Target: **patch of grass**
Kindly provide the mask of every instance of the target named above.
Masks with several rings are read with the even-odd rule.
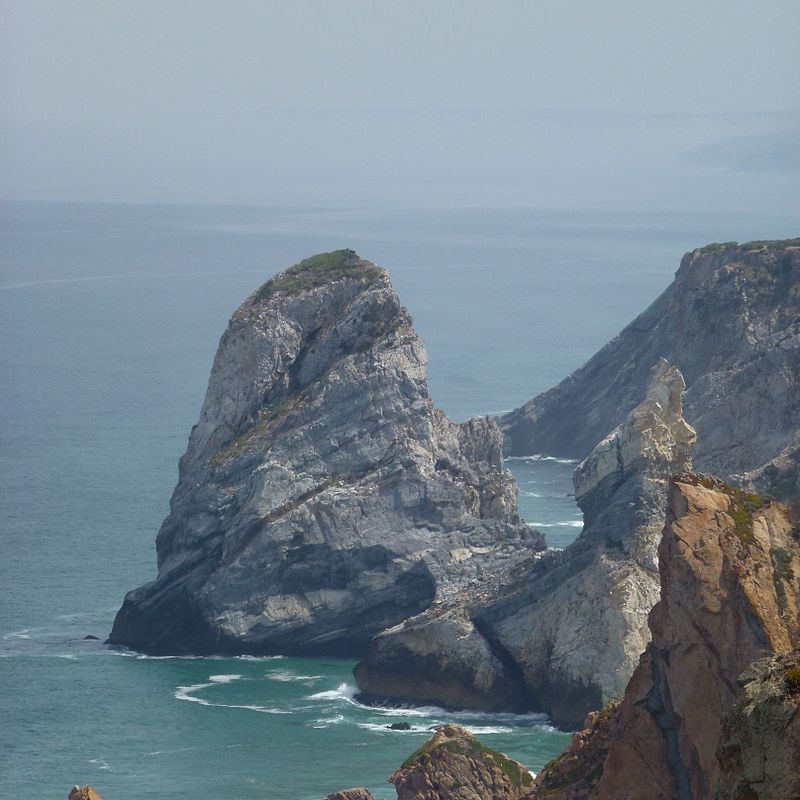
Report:
[[[754,250],[764,248],[778,250],[784,250],[793,247],[800,247],[800,238],[792,238],[794,239],[776,240],[755,240],[742,244],[741,247],[746,250]]]
[[[793,695],[800,694],[800,667],[794,667],[787,669],[784,675],[785,684],[789,693]]]
[[[478,741],[474,739],[470,745],[473,753],[480,754],[485,758],[489,758],[506,776],[516,788],[528,787],[532,785],[532,778],[530,774],[527,770],[522,770],[518,764],[497,751],[487,747]]]
[[[699,248],[699,253],[710,253],[719,251],[725,249],[738,246],[738,243],[735,241],[728,241],[730,242],[718,243],[711,243],[703,247]]]
[[[260,417],[256,423],[220,451],[212,456],[210,460],[214,465],[220,465],[230,458],[237,456],[242,452],[247,442],[260,434],[265,433],[272,425],[276,421],[290,411],[293,404],[287,400],[268,407],[260,412]]]
[[[266,283],[256,292],[255,299],[260,302],[266,301],[278,292],[290,295],[295,295],[344,277],[362,279],[371,281],[380,276],[381,270],[374,266],[362,261],[353,250],[343,249],[310,257],[289,268]]]
[[[784,584],[789,583],[794,579],[794,572],[792,566],[792,555],[786,550],[782,548],[774,548],[770,551],[773,564],[773,580],[779,605],[782,609],[786,607],[786,590]]]

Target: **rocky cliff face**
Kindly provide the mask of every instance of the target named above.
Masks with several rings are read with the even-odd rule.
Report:
[[[456,425],[434,408],[426,385],[426,353],[384,270],[346,250],[310,258],[270,280],[237,308],[219,345],[199,421],[192,431],[168,515],[157,538],[158,575],[155,581],[127,594],[109,640],[151,653],[359,653],[374,634],[455,593],[464,581],[474,580],[543,546],[542,538],[521,523],[516,513],[516,485],[502,464],[501,435],[493,422],[483,419]]]
[[[757,661],[744,672],[739,681],[743,695],[723,718],[718,758],[720,765],[720,777],[717,788],[716,800],[735,800],[748,797],[754,800],[788,799],[793,800],[800,798],[800,652],[787,656],[778,656]]]
[[[559,725],[578,727],[588,712],[621,695],[650,637],[646,618],[659,596],[657,547],[664,524],[668,477],[689,467],[694,433],[682,418],[681,399],[684,383],[679,371],[662,360],[654,370],[646,396],[624,423],[602,440],[575,472],[576,499],[584,512],[585,528],[578,540],[562,553],[551,553],[507,573],[493,586],[461,595],[456,604],[433,605],[427,612],[379,635],[372,641],[367,657],[355,668],[356,681],[366,694],[491,709],[532,707],[547,711]]]
[[[796,471],[787,473],[780,465],[788,459],[798,462],[796,433],[800,430],[800,238],[783,242],[713,245],[685,254],[673,283],[643,314],[563,382],[501,419],[509,452],[518,455],[537,453],[584,458],[598,440],[619,424],[640,400],[648,381],[650,367],[662,356],[681,370],[688,386],[685,401],[685,417],[697,430],[699,443],[694,455],[696,468],[728,478],[753,471],[761,490],[786,498],[797,492]]]
[[[619,708],[609,710],[607,723],[583,732],[569,753],[538,775],[534,796],[562,800],[581,798],[643,800],[699,800],[713,797],[721,783],[717,747],[723,742],[723,769],[730,772],[731,750],[725,746],[732,734],[723,732],[723,716],[740,693],[736,677],[755,660],[769,653],[791,653],[800,643],[800,537],[787,507],[702,476],[687,474],[675,479],[670,494],[667,523],[660,548],[661,598],[649,618],[653,638],[631,680]],[[590,754],[590,758],[580,758],[580,750]],[[747,714],[742,705],[736,713]]]
[[[434,736],[388,778],[397,788],[398,800],[512,800],[522,800],[532,783],[532,775],[522,764],[481,744],[467,731],[455,725],[446,725],[439,728]]]

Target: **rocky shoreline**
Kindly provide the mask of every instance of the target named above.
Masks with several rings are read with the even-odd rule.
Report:
[[[152,654],[329,654],[361,657],[354,674],[365,701],[433,703],[451,708],[546,712],[556,724],[579,731],[567,751],[536,776],[455,726],[445,726],[391,776],[400,800],[617,800],[764,800],[800,797],[800,666],[800,513],[800,240],[707,246],[686,255],[673,283],[655,303],[567,380],[498,421],[482,418],[456,424],[435,408],[427,386],[425,350],[384,269],[346,250],[315,256],[282,272],[251,295],[233,315],[219,346],[200,418],[192,430],[167,518],[157,538],[158,576],[126,597],[108,641]],[[514,455],[542,453],[583,459],[574,472],[575,497],[584,515],[584,531],[565,551],[547,551],[544,537],[518,517],[516,483],[503,462],[503,450]],[[329,795],[337,800],[369,800],[366,788]]]

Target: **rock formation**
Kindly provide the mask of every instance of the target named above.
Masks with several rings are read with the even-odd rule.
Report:
[[[327,795],[323,800],[374,800],[372,793],[368,790],[364,788],[356,788],[337,792]]]
[[[426,353],[384,270],[346,250],[309,258],[264,284],[235,311],[217,351],[204,404],[179,467],[179,480],[157,540],[158,574],[156,580],[127,594],[109,640],[151,653],[213,653],[358,654],[375,634],[457,592],[463,582],[480,578],[543,547],[543,539],[520,521],[516,512],[516,485],[502,463],[501,433],[491,420],[477,419],[458,425],[434,408],[426,385]]]
[[[601,437],[620,423],[641,398],[648,381],[649,368],[662,356],[681,370],[688,386],[685,401],[686,419],[697,429],[699,443],[694,455],[696,468],[727,478],[754,472],[761,490],[785,499],[798,491],[796,470],[788,476],[790,490],[786,492],[781,481],[771,482],[769,472],[787,478],[779,464],[768,467],[773,460],[798,459],[797,433],[800,429],[800,238],[781,242],[712,245],[685,254],[674,281],[654,303],[584,365],[558,385],[501,419],[509,452],[516,455],[539,453],[583,459]]]
[[[532,783],[532,775],[522,764],[481,744],[467,731],[455,725],[446,725],[437,729],[436,734],[409,758],[389,779],[396,787],[399,800],[519,800],[524,797]]]
[[[755,800],[787,799],[796,800],[800,797],[800,652],[789,656],[777,656],[756,661],[738,679],[744,694],[723,718],[720,744],[717,755],[720,765],[720,777],[717,787],[716,800],[738,800],[749,797]]]
[[[585,527],[579,539],[565,550],[517,565],[494,586],[481,586],[478,592],[462,594],[457,604],[436,604],[420,615],[378,635],[354,673],[361,689],[368,695],[482,708],[519,710],[532,707],[549,712],[557,723],[575,728],[591,710],[621,695],[650,637],[646,616],[659,597],[657,549],[664,523],[669,476],[689,468],[694,432],[681,417],[682,378],[678,370],[661,360],[653,372],[646,396],[624,423],[603,439],[574,472],[575,496],[584,513]]]
[[[76,785],[72,789],[69,794],[69,800],[103,800],[100,796],[91,786],[87,785],[83,787],[80,787]]]
[[[667,523],[660,548],[661,598],[649,618],[653,637],[617,708],[608,709],[602,725],[594,723],[577,737],[571,750],[543,770],[536,780],[534,797],[552,800],[704,800],[729,787],[734,774],[749,781],[746,770],[757,767],[743,751],[739,767],[736,738],[765,735],[756,708],[768,711],[767,705],[759,705],[769,690],[761,678],[743,678],[751,688],[723,726],[723,716],[741,693],[736,678],[755,660],[770,654],[790,654],[800,643],[800,535],[787,507],[706,477],[686,473],[676,478],[671,488]],[[771,778],[775,786],[783,779],[784,750],[775,750]],[[785,719],[774,704],[768,708],[774,722]],[[770,794],[744,794],[735,797],[768,798]],[[732,731],[730,719],[739,719],[738,731]]]

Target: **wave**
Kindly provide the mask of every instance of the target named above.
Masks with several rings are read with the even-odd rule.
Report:
[[[212,702],[196,696],[196,693],[213,686],[230,682],[242,676],[209,676],[209,682],[177,687],[174,695],[175,699],[199,704],[204,706],[248,710],[263,713],[282,715],[293,713],[287,710],[248,704],[229,704]]]
[[[534,455],[522,456],[509,456],[505,457],[505,461],[541,462],[552,462],[560,464],[571,464],[578,463],[577,459],[562,458],[538,454],[532,454]]]
[[[538,528],[547,527],[571,527],[582,528],[584,524],[583,520],[566,520],[552,523],[538,522],[528,522],[527,524],[532,527]]]
[[[302,682],[308,684],[313,683],[323,678],[323,675],[301,675],[294,673],[289,670],[273,670],[265,673],[265,677],[271,680],[282,682]]]
[[[327,728],[345,721],[344,715],[338,714],[333,717],[316,720],[311,726],[315,729],[325,729]]]
[[[354,705],[363,705],[356,702],[354,698],[358,691],[356,686],[346,683],[342,683],[336,689],[323,691],[311,695],[306,699],[315,700],[341,700]]]
[[[357,727],[367,730],[384,733],[394,733],[407,734],[414,733],[418,734],[423,733],[429,735],[434,732],[438,724],[420,725],[412,725],[407,729],[393,729],[388,725],[384,723],[374,723],[365,722],[361,723],[357,723]],[[465,729],[474,735],[510,734],[514,732],[514,728],[503,726],[479,726],[463,725]]]

